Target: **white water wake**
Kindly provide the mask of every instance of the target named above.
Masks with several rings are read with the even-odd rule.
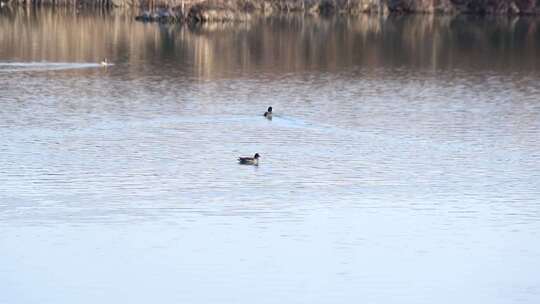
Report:
[[[59,62],[0,62],[0,73],[15,72],[45,71],[63,70],[72,69],[98,68],[104,67],[99,63],[81,63]],[[113,65],[112,63],[107,66]]]

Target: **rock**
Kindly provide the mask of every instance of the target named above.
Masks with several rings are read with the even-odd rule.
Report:
[[[329,0],[322,0],[320,4],[319,2],[318,9],[318,13],[322,15],[328,15],[333,14],[336,10],[336,5],[333,1]]]
[[[518,7],[515,2],[512,2],[510,5],[511,12],[515,14],[519,14],[520,13],[520,9]]]
[[[184,19],[181,11],[179,10],[174,11],[173,9],[159,9],[156,11],[144,11],[142,14],[135,17],[135,20],[145,22],[173,23],[180,22]]]
[[[188,22],[202,23],[205,22],[224,22],[236,20],[241,18],[237,18],[236,13],[233,8],[218,4],[214,3],[212,6],[208,3],[202,3],[194,5],[190,8],[187,17]]]

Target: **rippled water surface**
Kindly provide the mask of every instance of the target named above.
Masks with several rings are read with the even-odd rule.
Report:
[[[121,12],[27,11],[2,8],[0,22],[0,303],[540,303],[540,33],[537,20],[428,17],[366,17],[347,18],[285,17],[192,28],[132,22],[130,14]],[[236,157],[262,154],[259,167],[237,165]],[[276,113],[271,121],[261,115],[270,104]],[[106,56],[115,66],[102,67],[97,63]]]

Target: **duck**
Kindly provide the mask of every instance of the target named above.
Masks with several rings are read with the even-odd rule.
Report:
[[[101,60],[101,65],[103,66],[107,66],[111,65],[111,62],[110,64],[107,58],[103,58],[102,62]]]
[[[264,118],[265,117],[269,119],[273,118],[272,117],[272,107],[270,106],[264,114]]]
[[[240,157],[238,158],[239,164],[246,165],[253,165],[258,166],[260,155],[257,153],[255,153],[254,157]]]

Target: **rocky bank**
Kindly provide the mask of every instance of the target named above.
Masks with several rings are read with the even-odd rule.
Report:
[[[204,22],[241,20],[248,19],[254,14],[278,14],[290,12],[301,12],[315,14],[358,14],[363,13],[386,14],[405,14],[412,13],[435,14],[447,14],[458,15],[462,14],[479,15],[540,15],[540,0],[6,0],[0,0],[7,4],[34,5],[65,5],[117,7],[139,7],[142,12],[136,19],[142,21],[177,22]]]

